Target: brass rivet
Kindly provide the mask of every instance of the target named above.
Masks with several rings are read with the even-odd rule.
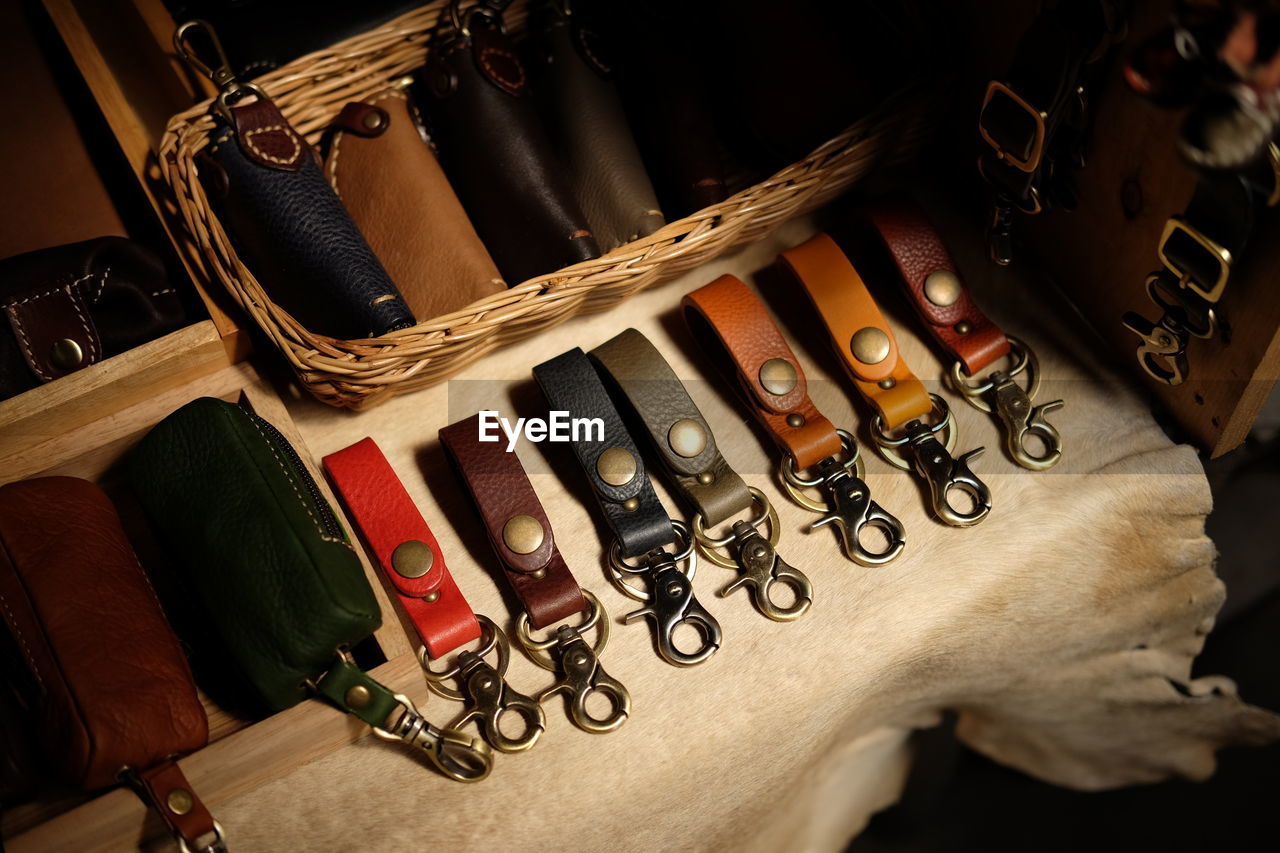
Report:
[[[785,395],[795,388],[798,380],[798,375],[795,367],[787,360],[780,358],[773,358],[768,360],[761,366],[758,376],[761,385],[771,394],[778,396]]]
[[[948,270],[938,270],[931,273],[925,278],[923,286],[925,296],[930,303],[942,307],[950,306],[959,300],[961,293],[961,282],[956,274]]]
[[[886,390],[893,389],[896,385],[896,380],[892,377],[887,377],[877,383],[880,388]]]
[[[436,601],[440,598],[441,591],[437,590],[430,593],[422,598],[423,602],[432,603]]]
[[[190,792],[181,788],[175,788],[167,794],[166,801],[167,807],[173,814],[180,815],[184,815],[190,812],[194,804],[194,798]]]
[[[633,498],[626,500],[622,505],[625,510],[632,512],[638,509],[640,505],[639,498]]]
[[[700,423],[691,419],[681,419],[671,426],[667,435],[668,444],[675,453],[684,458],[692,458],[697,456],[707,447],[707,433]]]
[[[637,473],[637,461],[631,452],[621,447],[610,447],[603,451],[597,459],[596,468],[598,474],[605,483],[614,486],[622,486],[632,481]]]
[[[434,562],[434,554],[431,548],[425,543],[419,540],[407,540],[396,547],[391,556],[392,567],[400,575],[405,578],[414,579],[424,576],[431,568]]]
[[[793,428],[798,428],[804,426],[806,419],[801,413],[792,413],[787,416],[786,421],[787,425]]]
[[[881,329],[869,326],[858,330],[852,337],[850,341],[850,350],[855,359],[861,363],[869,365],[878,364],[886,359],[890,351],[890,340],[887,334]]]
[[[711,485],[715,480],[715,475],[709,471],[705,471],[697,474],[697,482],[702,485]]]
[[[546,569],[539,569],[535,571],[528,574],[534,579],[543,579],[546,575]]]
[[[955,332],[962,335],[968,334],[971,330],[971,326],[969,322],[965,321],[961,321],[954,325]]]
[[[363,118],[362,123],[366,129],[371,131],[379,129],[383,124],[382,113],[375,111],[369,111]]]
[[[361,710],[367,707],[372,699],[371,694],[368,688],[362,685],[355,685],[347,690],[344,697],[344,702],[350,709]]]
[[[57,340],[51,347],[50,356],[51,363],[60,370],[69,371],[79,367],[83,361],[83,351],[77,342],[69,338]]]
[[[507,521],[502,530],[502,537],[505,544],[512,552],[523,555],[533,553],[542,545],[545,537],[543,526],[539,521],[531,516],[522,514],[513,517]]]

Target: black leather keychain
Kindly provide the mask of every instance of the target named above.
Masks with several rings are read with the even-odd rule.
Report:
[[[721,645],[720,623],[695,599],[692,584],[697,562],[692,534],[684,524],[670,517],[649,480],[640,453],[590,361],[580,348],[575,348],[533,368],[533,373],[552,411],[568,411],[573,419],[599,420],[603,433],[586,428],[571,434],[574,454],[588,479],[601,510],[616,539],[611,543],[607,562],[611,579],[625,595],[647,603],[643,608],[626,615],[626,623],[649,615],[654,621],[658,652],[668,662],[682,667],[705,662]],[[689,624],[700,631],[703,645],[694,652],[683,652],[674,645],[673,634],[681,624]],[[640,575],[650,580],[648,593],[626,583],[626,575]],[[682,572],[677,564],[688,560],[688,568]]]

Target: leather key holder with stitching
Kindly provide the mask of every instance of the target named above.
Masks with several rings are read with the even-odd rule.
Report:
[[[1166,222],[1157,251],[1162,268],[1148,276],[1144,289],[1161,314],[1154,322],[1135,312],[1124,313],[1121,323],[1142,339],[1135,353],[1141,367],[1152,379],[1171,386],[1184,383],[1189,373],[1187,350],[1192,338],[1211,340],[1219,335],[1219,304],[1228,286],[1232,267],[1244,250],[1252,234],[1257,215],[1266,207],[1280,203],[1280,147],[1275,141],[1268,144],[1267,158],[1238,172],[1203,172],[1186,210]]]
[[[386,458],[371,437],[325,457],[323,463],[423,644],[418,654],[432,691],[447,698],[468,703],[466,711],[450,725],[456,730],[474,719],[487,742],[502,752],[519,752],[534,746],[545,727],[545,717],[538,702],[511,689],[505,680],[510,648],[504,634],[492,621],[473,612],[450,574],[437,541]],[[513,738],[503,733],[498,719],[508,711],[516,713],[527,723],[521,736]],[[432,669],[429,663],[457,651],[455,664],[442,672]],[[496,668],[484,660],[485,655],[496,650],[498,662]],[[445,682],[457,678],[463,690],[449,688]],[[462,647],[479,639],[480,647],[476,652]]]
[[[696,512],[691,528],[702,556],[719,566],[740,572],[739,577],[718,593],[723,597],[742,587],[747,588],[758,611],[776,621],[791,621],[802,615],[812,603],[812,584],[802,572],[788,565],[775,551],[781,526],[769,500],[760,490],[751,487],[731,468],[721,454],[712,431],[682,383],[654,345],[636,329],[628,329],[590,352],[591,359],[605,372],[645,428],[669,478]],[[783,607],[775,603],[769,592],[779,583],[791,587],[795,601]],[[708,531],[754,509],[749,518],[733,522],[727,536],[713,537]],[[716,549],[730,547],[736,559],[723,556]],[[757,528],[767,523],[767,538]]]
[[[571,721],[588,732],[599,733],[616,730],[629,717],[631,701],[626,687],[605,672],[598,657],[609,639],[609,617],[596,597],[579,586],[555,543],[553,530],[518,456],[495,442],[480,441],[478,414],[439,430],[440,440],[481,516],[493,550],[508,583],[524,607],[516,622],[516,636],[533,662],[560,675],[556,683],[536,697],[539,703],[560,692],[567,694]],[[587,711],[587,699],[597,692],[609,700],[611,711],[606,717],[594,717]],[[536,640],[531,630],[547,629],[580,613],[586,617],[577,625],[560,624],[549,639]],[[589,645],[581,633],[598,625],[597,642]]]
[[[692,584],[697,562],[692,535],[684,524],[671,518],[652,487],[639,452],[587,356],[577,347],[533,368],[534,375],[551,410],[568,411],[573,418],[598,419],[603,425],[603,440],[594,440],[589,430],[571,440],[573,452],[589,482],[597,502],[615,537],[610,547],[608,561],[611,577],[621,592],[647,605],[625,616],[625,623],[652,616],[659,654],[670,664],[686,666],[705,662],[722,643],[719,622],[696,600]],[[674,631],[686,623],[700,632],[703,646],[693,652],[680,651],[673,642]],[[651,582],[648,593],[625,582],[626,575],[641,575]],[[677,564],[688,559],[688,572],[681,572]]]
[[[989,489],[969,468],[969,461],[984,450],[980,447],[956,459],[949,454],[956,441],[956,430],[946,401],[926,390],[901,357],[894,334],[857,271],[832,238],[820,233],[808,241],[780,255],[779,261],[802,285],[822,319],[842,363],[861,394],[877,412],[870,431],[882,456],[896,467],[914,471],[928,484],[934,514],[945,523],[961,527],[979,523],[991,508]],[[952,490],[960,489],[972,498],[973,509],[959,512],[949,501]],[[933,424],[924,419],[933,414]]]
[[[984,146],[978,160],[978,170],[990,186],[995,206],[988,230],[988,248],[991,259],[1002,266],[1011,262],[1013,251],[1011,232],[1015,213],[1034,215],[1051,206],[1071,210],[1077,205],[1069,174],[1084,167],[1086,142],[1090,131],[1090,99],[1104,69],[1107,50],[1124,35],[1129,3],[1125,0],[1064,0],[1049,4],[1027,30],[1017,48],[1014,63],[1003,80],[990,80],[978,115],[978,134]]]
[[[780,461],[781,483],[800,506],[824,515],[813,527],[833,525],[848,557],[859,565],[881,565],[899,556],[905,544],[902,523],[875,503],[865,482],[857,443],[850,432],[838,429],[812,404],[802,368],[762,303],[739,279],[726,275],[683,297],[684,316],[694,336],[721,365],[726,376],[734,378],[751,413],[785,454]],[[885,549],[872,552],[861,540],[866,528],[879,529],[889,542]],[[825,500],[817,501],[803,492],[810,487],[820,488]]]
[[[975,409],[996,414],[1003,428],[1007,450],[1016,463],[1031,470],[1046,470],[1061,459],[1061,436],[1044,416],[1063,405],[1060,399],[1037,406],[1031,405],[1041,383],[1038,362],[1033,351],[1022,341],[1008,336],[982,313],[969,294],[959,270],[923,211],[912,202],[882,202],[863,211],[865,220],[882,241],[898,273],[898,279],[916,313],[937,343],[955,360],[948,375],[953,385]],[[1010,370],[996,370],[974,384],[979,374],[1008,355],[1014,359]],[[1042,454],[1034,455],[1026,446],[1027,436],[1035,436],[1044,447]],[[1029,390],[1023,390],[1013,379],[1025,372],[1029,377]]]

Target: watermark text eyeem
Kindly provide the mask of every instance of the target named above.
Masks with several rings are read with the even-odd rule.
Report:
[[[504,434],[507,440],[506,452],[513,452],[522,433],[529,441],[537,443],[544,441],[557,442],[604,441],[604,424],[601,418],[572,418],[569,412],[556,410],[550,411],[547,419],[535,418],[517,418],[514,424],[494,410],[483,410],[478,413],[478,442],[498,442]]]

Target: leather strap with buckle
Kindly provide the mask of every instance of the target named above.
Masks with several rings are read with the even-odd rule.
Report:
[[[781,559],[775,550],[781,527],[767,498],[758,490],[750,488],[721,455],[711,428],[666,360],[646,337],[634,329],[629,329],[591,351],[590,356],[608,376],[647,430],[664,468],[681,494],[696,510],[692,528],[702,556],[719,566],[739,571],[740,577],[719,592],[722,597],[740,588],[747,588],[758,611],[776,621],[792,621],[801,615],[811,606],[813,587],[805,575]],[[777,583],[792,588],[794,602],[783,607],[774,602],[770,592]],[[759,507],[759,511],[733,523],[729,535],[717,537],[707,532]],[[719,554],[718,548],[730,547],[734,560]],[[757,528],[767,524],[765,536]]]
[[[570,718],[580,727],[593,733],[616,730],[628,718],[632,699],[624,686],[606,673],[597,658],[609,639],[609,620],[598,600],[579,586],[555,544],[552,527],[516,453],[504,450],[498,443],[480,441],[478,414],[439,430],[439,436],[484,522],[491,545],[506,578],[524,608],[517,621],[516,636],[534,662],[559,674],[559,681],[536,697],[540,703],[558,692],[568,693]],[[598,692],[610,701],[611,710],[605,717],[594,717],[587,711],[587,699]],[[535,640],[531,629],[543,630],[578,614],[586,614],[580,625],[560,625],[550,640]],[[588,645],[581,632],[598,625],[598,640]]]
[[[684,316],[692,332],[728,378],[734,379],[751,413],[781,450],[780,471],[783,487],[798,505],[824,516],[812,527],[833,526],[849,558],[861,565],[881,565],[899,556],[905,544],[902,524],[874,501],[863,477],[862,461],[853,434],[837,429],[816,407],[808,395],[807,381],[800,364],[762,303],[741,280],[727,274],[683,297]],[[887,547],[873,551],[862,541],[864,530],[879,529],[886,537]],[[808,496],[803,490],[816,487],[823,495],[820,501]]]
[[[588,357],[578,347],[534,367],[533,373],[551,410],[569,412],[572,418],[602,426],[598,436],[590,426],[570,436],[573,452],[588,479],[597,502],[614,535],[608,558],[609,574],[619,590],[647,606],[624,616],[625,623],[648,617],[654,621],[657,646],[662,658],[673,665],[687,666],[704,662],[719,648],[722,638],[719,623],[696,599],[692,583],[696,569],[693,538],[685,525],[671,518],[652,487],[639,452]],[[674,631],[686,623],[700,632],[703,644],[694,652],[683,652],[673,644]],[[640,575],[649,581],[649,591],[638,589],[625,581],[628,575]],[[682,573],[677,565],[687,560],[688,569]]]
[[[877,203],[863,212],[865,220],[882,241],[897,270],[898,279],[914,309],[936,342],[955,360],[948,378],[969,404],[981,411],[996,414],[1003,428],[1007,450],[1016,463],[1031,470],[1046,470],[1061,459],[1061,437],[1045,416],[1064,404],[1060,399],[1037,406],[1032,404],[1041,380],[1035,353],[1020,340],[1009,337],[982,312],[970,296],[959,270],[922,209],[906,200]],[[1013,363],[1009,370],[998,369],[974,384],[980,373],[1010,355]],[[1043,446],[1043,452],[1034,455],[1027,447],[1027,438],[1034,436]],[[1029,390],[1023,390],[1014,380],[1022,373],[1029,374]]]
[[[475,719],[487,741],[502,752],[522,751],[534,745],[545,728],[545,717],[538,702],[513,690],[504,680],[509,648],[505,635],[490,620],[473,612],[450,574],[435,537],[382,452],[370,437],[323,458],[324,466],[424,645],[418,654],[433,692],[468,704],[468,708],[450,727],[456,729]],[[513,738],[503,733],[497,720],[508,711],[517,713],[527,724],[521,736]],[[429,663],[456,652],[456,662],[444,671],[433,670]],[[492,666],[483,659],[490,652],[497,652],[498,666]],[[460,691],[445,686],[450,679],[458,679],[464,689]],[[475,652],[463,647],[479,639],[481,648]]]
[[[1099,77],[1105,52],[1124,32],[1128,3],[1121,0],[1066,0],[1051,5],[1033,21],[1018,45],[1013,64],[1004,80],[990,80],[979,112],[978,129],[984,147],[978,161],[979,171],[992,187],[995,197],[995,208],[988,234],[990,255],[995,262],[1008,265],[1012,257],[1011,229],[1014,211],[1034,215],[1051,204],[1071,209],[1076,204],[1068,172],[1084,167],[1086,138],[1089,130],[1088,92]]]
[[[820,233],[808,241],[780,255],[779,262],[799,281],[826,326],[832,344],[859,392],[877,411],[871,431],[881,455],[894,466],[916,472],[929,486],[933,511],[941,521],[954,526],[972,526],[985,518],[991,508],[990,491],[971,471],[968,463],[985,449],[980,447],[956,459],[951,456],[957,433],[945,400],[927,391],[901,357],[895,337],[860,275],[832,238]],[[970,510],[957,510],[951,503],[951,493],[957,489],[968,494],[974,503]]]

